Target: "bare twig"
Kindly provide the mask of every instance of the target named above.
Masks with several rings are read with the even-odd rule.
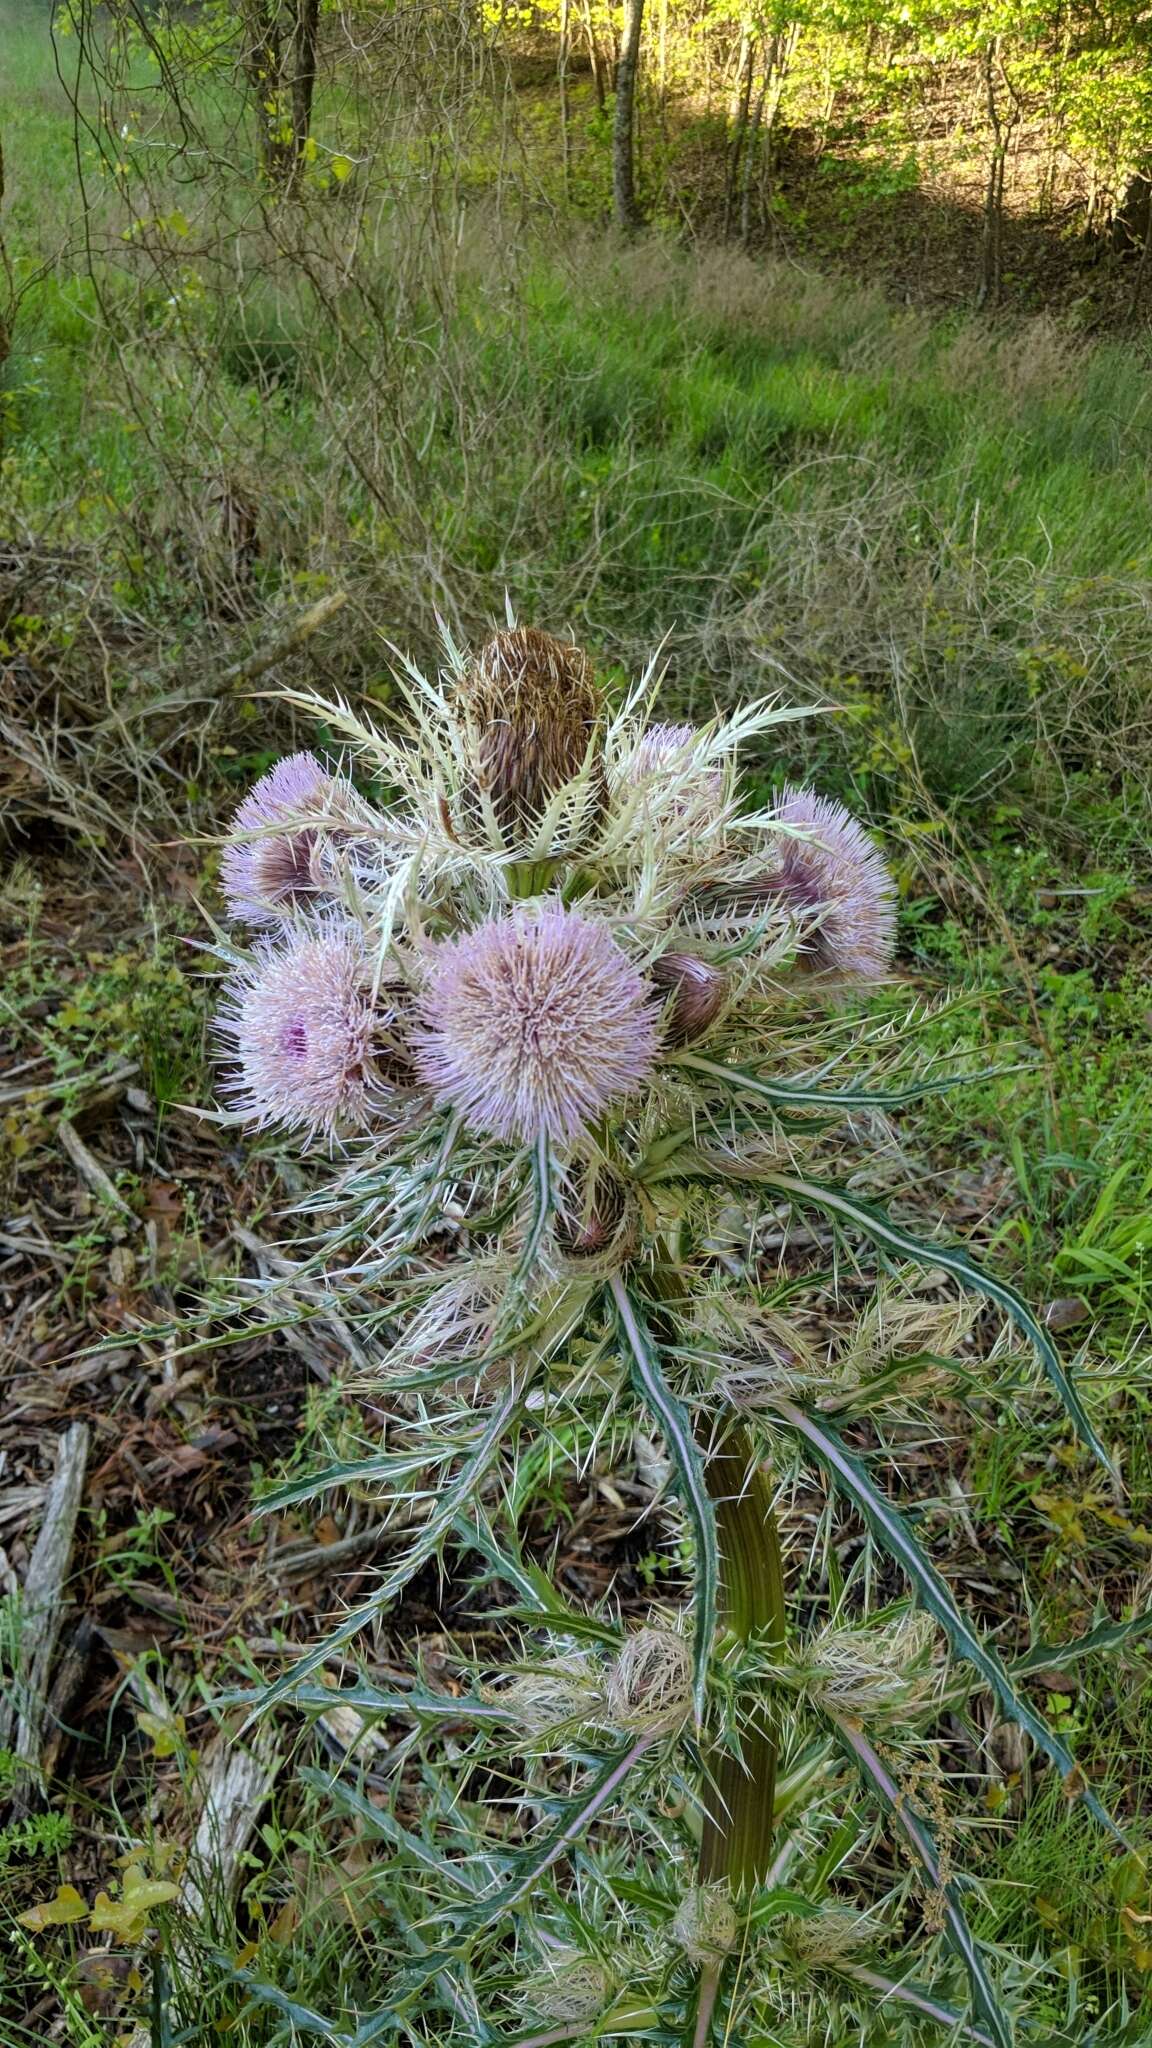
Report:
[[[60,1118],[57,1128],[62,1147],[91,1191],[101,1200],[134,1223],[138,1220],[104,1168],[84,1144],[73,1124],[66,1118]]]

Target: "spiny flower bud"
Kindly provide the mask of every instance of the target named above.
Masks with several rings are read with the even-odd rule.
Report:
[[[610,1970],[599,1960],[580,1951],[567,1950],[548,1957],[543,1967],[523,1985],[520,1995],[521,2004],[527,2016],[578,2025],[593,2022],[608,2002],[616,1987]]]
[[[786,1916],[779,1922],[779,1940],[797,1962],[812,1968],[833,1967],[851,1957],[876,1931],[870,1918],[847,1907],[833,1904],[825,1907],[816,1915]]]
[[[619,1728],[670,1732],[681,1724],[690,1711],[692,1692],[692,1661],[690,1647],[686,1639],[670,1629],[642,1627],[627,1637],[608,1671],[605,1688],[606,1707],[611,1723]]]
[[[257,781],[235,812],[221,862],[220,885],[230,914],[251,924],[275,923],[301,899],[315,894],[325,886],[317,867],[324,838],[354,823],[358,805],[357,793],[345,778],[331,775],[311,753],[300,752],[283,760]]]
[[[932,1700],[938,1677],[931,1657],[936,1635],[930,1617],[911,1609],[890,1624],[827,1624],[797,1653],[796,1665],[810,1699],[829,1713],[873,1723],[897,1716],[901,1718]]]
[[[542,1737],[597,1720],[602,1707],[602,1699],[595,1672],[580,1669],[579,1661],[565,1667],[556,1666],[519,1674],[506,1686],[490,1692],[489,1696],[514,1715],[530,1736]]]
[[[691,807],[713,808],[719,805],[724,790],[724,776],[719,768],[699,763],[694,757],[694,750],[701,736],[693,725],[657,723],[647,727],[639,739],[625,767],[626,779],[633,784],[651,784],[653,794],[658,802],[670,801],[673,811],[681,815]],[[670,777],[675,778],[675,789],[668,799],[664,786]]]
[[[533,627],[499,631],[486,643],[467,670],[461,686],[461,701],[476,742],[475,788],[489,799],[501,829],[509,838],[539,821],[555,794],[582,774],[600,714],[601,698],[588,656],[580,649]],[[603,804],[603,772],[598,762],[592,768],[590,812],[597,813]]]
[[[697,1887],[685,1894],[678,1907],[671,1925],[671,1933],[692,1963],[699,1968],[721,1960],[735,1948],[738,1936],[738,1922],[735,1908],[726,1884]]]
[[[721,969],[695,956],[677,953],[666,953],[655,962],[651,970],[651,978],[656,987],[667,994],[662,1027],[665,1044],[674,1047],[688,1045],[704,1035],[721,1011],[728,995],[728,979]]]
[[[582,1176],[578,1176],[570,1208],[557,1218],[556,1235],[559,1248],[566,1258],[579,1265],[603,1264],[615,1268],[633,1253],[637,1240],[635,1207],[625,1183],[614,1173],[600,1168],[589,1186],[580,1186]]]

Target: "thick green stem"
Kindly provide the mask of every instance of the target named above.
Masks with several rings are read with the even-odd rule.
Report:
[[[772,1505],[771,1485],[743,1428],[738,1428],[706,1462],[706,1482],[715,1507],[721,1560],[724,1618],[731,1632],[743,1642],[756,1633],[768,1647],[781,1648],[785,1632],[784,1587],[779,1533]],[[706,1809],[699,1862],[701,1883],[726,1880],[735,1894],[745,1893],[764,1881],[771,1866],[778,1739],[773,1709],[767,1698],[756,1706],[741,1732],[741,1756],[715,1749],[707,1759]]]
[[[537,861],[518,861],[509,864],[505,870],[506,884],[510,898],[517,900],[526,900],[542,893],[547,889],[560,865],[558,860],[548,858]]]

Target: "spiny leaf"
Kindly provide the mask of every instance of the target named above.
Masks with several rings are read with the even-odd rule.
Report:
[[[657,1348],[638,1305],[617,1274],[610,1281],[620,1334],[632,1364],[633,1376],[642,1397],[657,1422],[678,1475],[684,1502],[696,1537],[695,1631],[695,1699],[697,1718],[703,1719],[706,1697],[707,1671],[716,1625],[719,1584],[719,1550],[714,1509],[708,1494],[703,1460],[686,1410],[666,1384]]]
[[[444,1885],[474,1897],[477,1889],[472,1874],[463,1864],[446,1857],[423,1838],[405,1827],[389,1809],[374,1804],[347,1784],[311,1767],[304,1767],[300,1773],[302,1781],[327,1798],[338,1813],[352,1820],[371,1836],[387,1841],[404,1858]]]
[[[1125,1621],[1105,1622],[1066,1644],[1038,1644],[1011,1664],[1013,1675],[1021,1676],[1038,1671],[1063,1668],[1067,1664],[1090,1655],[1116,1651],[1152,1632],[1152,1609],[1147,1609]]]
[[[338,1707],[351,1708],[364,1718],[384,1719],[405,1715],[419,1720],[440,1721],[474,1721],[501,1725],[516,1721],[518,1717],[511,1710],[498,1703],[473,1696],[454,1697],[447,1694],[431,1694],[415,1690],[386,1693],[362,1680],[349,1687],[333,1688],[303,1684],[293,1692],[293,1703],[302,1708],[323,1713]],[[219,1705],[250,1704],[262,1697],[257,1690],[239,1690],[219,1700]]]
[[[999,1656],[957,1606],[949,1588],[915,1538],[900,1512],[875,1484],[868,1471],[824,1417],[804,1410],[782,1397],[773,1401],[772,1411],[811,1447],[834,1480],[848,1493],[885,1550],[899,1563],[924,1605],[946,1633],[955,1651],[975,1668],[1009,1718],[1017,1722],[1058,1769],[1071,1795],[1081,1797],[1096,1819],[1126,1848],[1130,1846],[1119,1827],[1083,1782],[1078,1766],[1066,1746],[1017,1691]]]
[[[295,1689],[372,1623],[437,1549],[466,1502],[471,1498],[499,1450],[509,1427],[522,1408],[532,1373],[514,1374],[492,1412],[474,1449],[446,1489],[417,1537],[389,1571],[368,1601],[353,1610],[335,1630],[297,1659],[293,1666],[265,1689],[258,1708],[254,1708],[248,1719],[291,1697]]]
[[[362,1460],[340,1460],[300,1479],[287,1482],[264,1495],[252,1505],[253,1515],[267,1515],[311,1499],[338,1486],[352,1486],[399,1481],[436,1464],[443,1464],[460,1454],[460,1446],[448,1443],[402,1453],[383,1452]]]
[[[892,2000],[905,2004],[951,2030],[954,2037],[980,2044],[980,2048],[996,2048],[995,2037],[965,2022],[963,2016],[909,1980],[895,1980],[876,1970],[844,1960],[828,1964],[837,1974],[877,1991],[885,2001]]]
[[[1053,1387],[1080,1436],[1113,1480],[1117,1477],[1112,1461],[1090,1422],[1080,1398],[1049,1337],[1020,1296],[1007,1283],[983,1270],[963,1248],[921,1239],[900,1226],[879,1206],[866,1202],[845,1189],[791,1175],[772,1173],[761,1176],[761,1185],[777,1187],[804,1206],[813,1207],[856,1226],[878,1246],[949,1273],[962,1284],[998,1304],[1033,1347]]]
[[[657,1738],[655,1731],[645,1729],[627,1749],[610,1757],[575,1798],[564,1802],[563,1818],[535,1852],[524,1858],[512,1880],[480,1904],[455,1917],[460,1933],[471,1938],[496,1922],[529,1893],[541,1877],[571,1849],[624,1784],[626,1777]]]
[[[893,1110],[928,1096],[999,1076],[1014,1069],[997,1069],[978,1073],[928,1078],[896,1088],[860,1086],[840,1090],[823,1088],[818,1080],[807,1083],[770,1080],[745,1068],[715,1061],[694,1053],[682,1053],[675,1063],[724,1084],[736,1093],[766,1101],[775,1107],[844,1112],[866,1109]]]
[[[944,1878],[929,1831],[862,1731],[855,1724],[836,1718],[840,1734],[861,1769],[891,1815],[920,1862],[943,1907],[948,1937],[968,1971],[974,2003],[990,2033],[982,2039],[991,2041],[993,2048],[1013,2048],[1014,2033],[1011,2018],[1003,2007],[985,1969],[981,1953],[957,1899],[955,1886]]]

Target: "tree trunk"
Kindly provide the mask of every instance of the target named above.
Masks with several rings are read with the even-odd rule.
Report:
[[[1000,298],[1002,275],[1003,200],[1008,143],[1015,116],[1011,109],[1006,119],[997,100],[996,68],[1000,60],[1000,38],[995,38],[987,43],[983,56],[983,71],[987,111],[993,142],[986,190],[981,258],[981,277],[976,302],[979,309],[997,304]],[[1001,73],[1012,94],[1011,83],[1001,64]]]
[[[617,65],[613,143],[613,180],[614,212],[618,226],[627,233],[643,225],[635,190],[634,134],[636,82],[643,16],[644,0],[627,0]]]
[[[759,145],[760,132],[772,69],[771,59],[765,65],[749,134],[741,180],[741,200],[740,239],[745,246],[749,244],[751,229],[751,205],[754,171]]]
[[[571,190],[569,108],[567,82],[570,42],[570,0],[561,0],[559,18],[559,33],[557,59],[557,68],[561,137],[562,187],[566,205],[571,202]]]
[[[301,162],[310,131],[316,77],[318,26],[320,0],[295,0],[295,18],[291,48],[291,118],[292,134],[291,149],[293,169]]]
[[[598,109],[602,114],[605,107],[605,89],[603,67],[592,18],[590,0],[585,0],[583,11],[583,21],[588,47],[590,65]]]
[[[287,114],[282,104],[283,43],[278,0],[246,0],[242,18],[245,43],[243,66],[255,104],[262,162],[267,176],[278,181],[290,167],[292,159],[285,138]]]
[[[727,169],[723,223],[723,232],[726,238],[731,230],[741,163],[748,137],[749,112],[753,81],[756,40],[746,25],[742,29],[740,50],[737,67],[736,82],[730,114],[732,133]]]

